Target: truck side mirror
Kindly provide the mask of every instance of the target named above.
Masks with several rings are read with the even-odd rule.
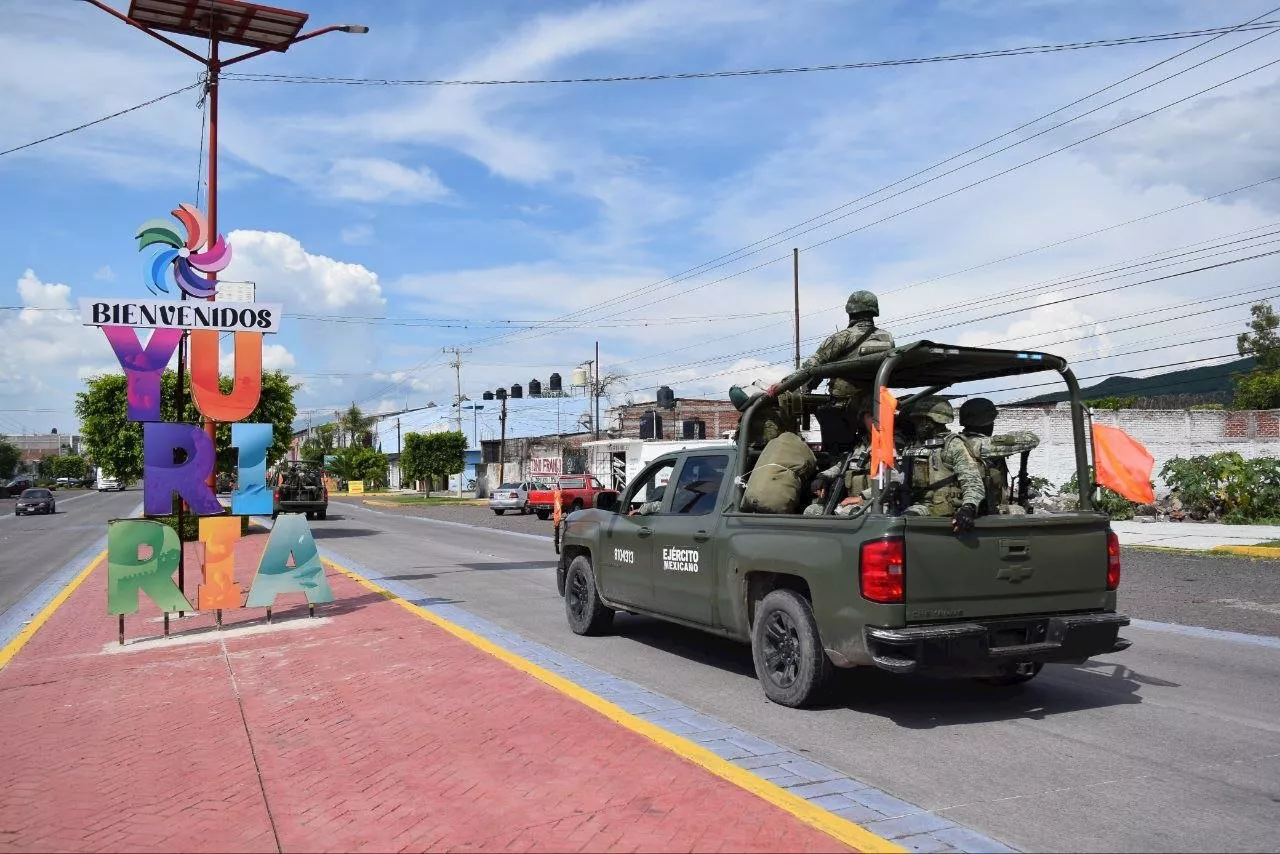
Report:
[[[602,492],[596,495],[595,505],[596,509],[608,512],[617,512],[619,504],[619,494],[615,492]]]

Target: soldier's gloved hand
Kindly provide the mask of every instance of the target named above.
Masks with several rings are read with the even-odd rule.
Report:
[[[952,520],[953,524],[953,532],[958,533],[964,533],[969,531],[974,527],[974,523],[977,515],[977,507],[969,502],[961,506],[953,516]]]
[[[765,395],[772,398],[777,396],[777,383],[771,385],[765,390]]]

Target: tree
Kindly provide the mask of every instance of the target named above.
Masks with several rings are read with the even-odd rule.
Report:
[[[404,437],[402,450],[399,459],[399,464],[401,472],[401,483],[425,481],[431,476],[430,463],[430,452],[428,448],[430,436],[414,432],[408,432]]]
[[[465,454],[468,444],[465,434],[457,431],[430,433],[426,438],[426,470],[430,476],[438,476],[447,480],[448,475],[463,472],[465,465]]]
[[[107,475],[116,477],[125,482],[137,482],[143,475],[142,423],[127,420],[127,381],[123,375],[110,374],[87,379],[85,391],[77,393],[76,409],[87,452]],[[268,448],[267,462],[269,466],[285,456],[289,448],[296,411],[292,396],[296,387],[280,370],[262,374],[262,395],[253,412],[243,421],[249,423],[272,423],[274,443]],[[176,397],[177,377],[174,371],[165,371],[161,384],[161,420],[171,422],[201,423],[202,418],[190,396],[189,375],[184,375],[184,405],[180,412]],[[219,423],[216,430],[217,472],[226,473],[235,469],[236,456],[230,445],[232,424]],[[231,378],[220,377],[222,391],[229,391],[232,385]]]
[[[347,436],[351,445],[369,445],[371,427],[377,422],[377,416],[366,416],[357,405],[353,402],[349,408],[343,413],[338,422],[340,428],[343,434]]]
[[[357,445],[350,445],[336,451],[333,469],[338,476],[348,481],[355,480],[363,481],[368,485],[385,485],[388,462],[386,455],[374,449]]]
[[[0,440],[0,478],[11,478],[21,458],[21,451],[16,445],[4,440]]]
[[[1268,302],[1260,302],[1252,305],[1249,332],[1241,333],[1237,338],[1238,353],[1243,356],[1254,356],[1257,360],[1256,367],[1249,373],[1237,376],[1234,381],[1235,388],[1232,403],[1234,409],[1267,409],[1280,408],[1280,331],[1280,318]]]
[[[314,435],[303,443],[301,450],[301,455],[304,460],[323,467],[325,457],[333,454],[336,444],[338,425],[334,423],[326,423],[315,428]]]
[[[1241,333],[1237,338],[1237,348],[1240,356],[1255,356],[1258,361],[1257,370],[1264,371],[1280,370],[1280,318],[1268,302],[1259,302],[1251,306],[1250,332]]]
[[[53,457],[48,457],[43,460],[42,474],[53,479],[62,478],[68,478],[78,481],[86,476],[88,468],[87,463],[82,456],[72,454]]]

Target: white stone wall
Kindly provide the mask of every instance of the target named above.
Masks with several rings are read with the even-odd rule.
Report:
[[[1118,427],[1143,444],[1155,459],[1154,476],[1158,493],[1165,489],[1158,473],[1169,458],[1202,455],[1232,450],[1247,458],[1266,456],[1280,457],[1280,410],[1260,411],[1185,410],[1095,410],[1094,423]],[[1069,408],[1061,406],[1000,408],[996,428],[997,433],[1028,430],[1038,435],[1042,442],[1029,458],[1029,473],[1047,478],[1058,488],[1075,472],[1074,451]],[[951,427],[958,430],[958,422]]]

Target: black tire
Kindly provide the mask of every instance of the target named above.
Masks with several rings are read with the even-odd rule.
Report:
[[[327,509],[323,509],[316,512],[316,519],[321,520],[325,520],[327,516]]]
[[[571,562],[567,570],[564,595],[567,620],[572,631],[580,635],[598,635],[608,630],[612,625],[615,612],[603,604],[599,597],[591,564],[588,558],[580,555]]]
[[[1002,672],[998,676],[978,678],[979,683],[993,687],[1010,687],[1023,684],[1032,680],[1040,673],[1044,666],[1043,662],[1017,662],[1000,667]]]
[[[757,606],[752,635],[752,652],[756,673],[766,696],[772,701],[785,706],[799,708],[810,704],[819,698],[830,679],[832,666],[823,649],[819,631],[809,602],[794,591],[784,589],[771,592]]]
[[[545,521],[550,518],[551,511],[541,509],[536,511],[537,518],[540,520]]]
[[[500,516],[504,515],[505,511],[505,509],[494,509],[493,511],[496,515]]]
[[[583,509],[584,505],[583,501],[580,499],[575,499],[572,503],[570,507],[570,512],[574,512],[579,511]]]
[[[527,503],[522,505],[519,509],[519,514],[522,516],[527,514],[529,509]]]
[[[314,519],[314,512],[309,510],[305,512],[305,518],[310,521]]]

